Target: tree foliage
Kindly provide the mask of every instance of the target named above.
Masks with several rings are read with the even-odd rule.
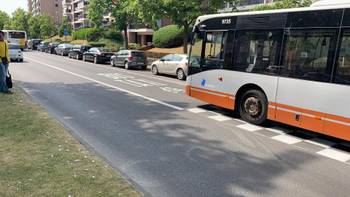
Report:
[[[33,38],[41,38],[41,28],[40,30],[41,25],[40,16],[32,16],[29,20],[29,27],[28,32],[27,32],[30,37]]]
[[[8,23],[9,19],[9,17],[7,13],[2,11],[0,11],[0,30],[3,29],[4,29],[5,24]]]
[[[12,15],[11,19],[5,24],[5,28],[7,29],[11,29],[27,31],[29,28],[29,21],[30,15],[26,11],[21,8],[19,8],[13,12]]]
[[[195,21],[198,16],[208,14],[212,14],[217,13],[218,9],[222,8],[225,2],[232,2],[237,3],[238,0],[230,0],[232,1],[224,0],[207,0],[203,1],[197,0],[133,0],[133,5],[137,11],[138,15],[143,21],[148,22],[153,22],[160,19],[165,18],[169,18],[172,22],[180,27],[184,29],[183,38],[183,45],[184,53],[187,53],[188,37],[190,31],[190,27]]]
[[[40,16],[40,24],[41,38],[47,38],[56,34],[57,33],[57,29],[54,21],[52,17],[47,14],[44,14]]]
[[[71,35],[72,31],[72,26],[69,24],[68,19],[67,17],[64,17],[62,21],[62,23],[60,27],[59,28],[59,33],[58,31],[60,37],[64,36],[64,34],[65,28],[67,30],[69,35]]]
[[[311,5],[313,1],[311,0],[282,0],[273,4],[269,4],[258,6],[253,10],[256,11],[267,10],[278,9],[294,8],[301,7],[307,7]]]

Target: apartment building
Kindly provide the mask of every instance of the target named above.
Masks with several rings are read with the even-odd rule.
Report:
[[[279,1],[277,0],[245,0],[240,2],[236,5],[231,4],[233,3],[225,3],[224,8],[218,11],[221,13],[230,12],[232,12],[234,7],[241,11],[245,11],[253,9],[257,6],[260,5],[273,3]]]
[[[88,7],[89,1],[87,0],[62,0],[63,17],[67,17],[68,21],[71,25],[73,29],[77,29],[89,27],[92,25],[88,19]]]
[[[28,0],[28,8],[29,12],[33,14],[34,16],[37,15],[46,13],[52,17],[57,25],[59,25],[62,21],[62,0]]]

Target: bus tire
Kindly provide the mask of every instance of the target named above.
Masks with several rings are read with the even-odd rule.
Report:
[[[260,125],[264,123],[267,119],[268,107],[268,102],[266,96],[262,91],[254,89],[246,91],[242,96],[241,96],[239,104],[239,113],[242,119],[252,124]]]

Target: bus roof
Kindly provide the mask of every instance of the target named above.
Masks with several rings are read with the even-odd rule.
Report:
[[[196,26],[206,20],[215,18],[224,17],[232,17],[237,16],[254,15],[265,14],[284,13],[294,12],[311,11],[325,10],[338,9],[343,9],[350,8],[350,4],[345,4],[343,5],[321,6],[319,7],[308,7],[298,8],[284,9],[270,10],[260,11],[240,12],[229,13],[219,14],[206,15],[198,17],[196,21],[195,26]]]

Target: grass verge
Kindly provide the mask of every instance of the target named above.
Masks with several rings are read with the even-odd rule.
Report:
[[[111,167],[88,151],[63,128],[58,122],[53,119],[40,107],[32,102],[26,94],[18,88],[15,88],[15,94],[11,95],[0,94],[0,196],[4,197],[9,196],[69,196],[73,197],[80,196],[140,196],[140,194],[121,177],[114,172]]]

